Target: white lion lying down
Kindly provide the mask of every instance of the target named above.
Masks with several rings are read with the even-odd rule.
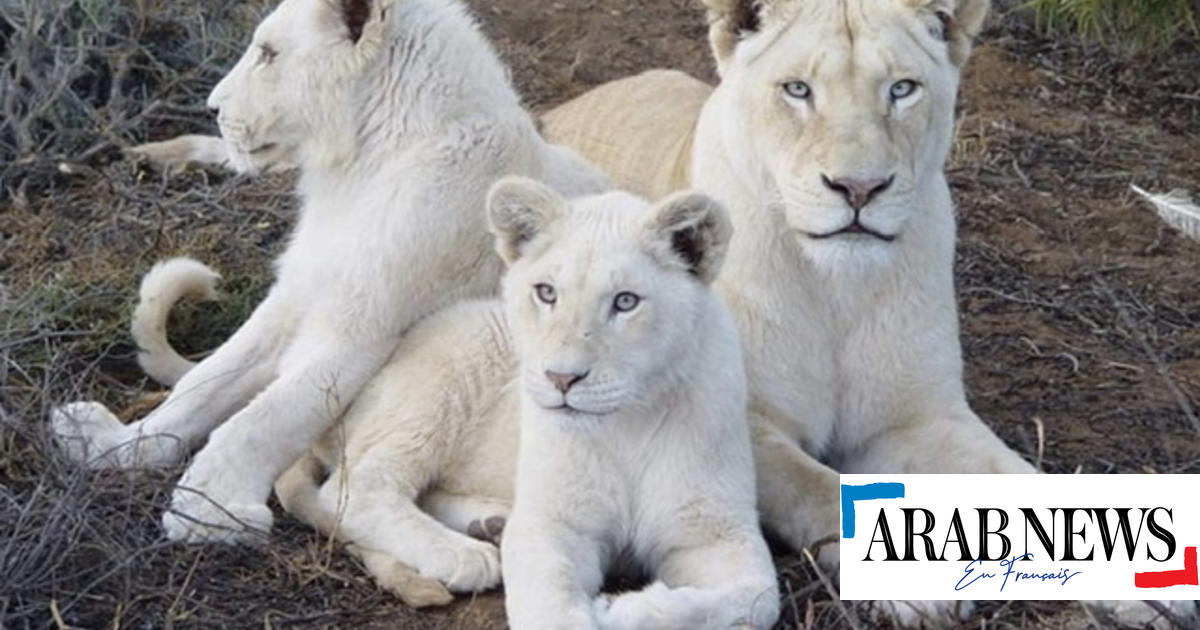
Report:
[[[210,106],[217,110],[228,163],[248,173],[283,165],[299,164],[303,208],[290,244],[277,262],[277,281],[247,322],[217,351],[195,367],[177,356],[145,363],[152,376],[169,383],[179,379],[169,399],[144,420],[125,427],[99,403],[76,403],[53,413],[53,425],[69,455],[95,466],[131,467],[173,465],[207,437],[208,441],[180,482],[163,523],[171,539],[244,541],[273,522],[265,501],[276,478],[326,430],[390,356],[404,333],[421,318],[462,299],[495,294],[502,265],[490,250],[482,209],[488,187],[503,175],[521,174],[541,179],[565,193],[580,194],[607,189],[607,180],[566,150],[545,144],[510,84],[505,70],[458,0],[285,0],[257,28],[251,46],[210,96]],[[214,276],[207,269],[190,269],[192,288],[203,292]]]
[[[745,412],[745,387],[737,335],[731,317],[709,286],[721,264],[731,229],[723,210],[707,197],[687,192],[653,207],[622,192],[568,202],[542,185],[516,178],[497,185],[488,206],[500,253],[512,266],[505,282],[505,301],[465,302],[425,319],[405,338],[394,357],[311,452],[281,478],[275,489],[288,511],[347,542],[381,584],[416,605],[446,602],[450,591],[477,591],[500,581],[497,548],[465,534],[496,530],[509,513],[520,438],[517,504],[504,536],[504,574],[511,622],[515,628],[726,628],[739,624],[767,629],[779,615],[774,567],[758,527],[754,499],[754,471]],[[621,559],[648,570],[658,582],[642,591],[611,599],[595,598],[606,570]]]

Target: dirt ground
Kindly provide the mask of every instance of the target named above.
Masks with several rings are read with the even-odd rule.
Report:
[[[168,104],[134,128],[113,130],[94,152],[14,159],[0,192],[0,627],[136,627],[504,628],[499,594],[464,599],[447,610],[417,614],[376,589],[339,549],[281,514],[271,544],[259,549],[175,546],[161,539],[157,522],[176,472],[81,474],[49,451],[43,425],[50,404],[85,396],[127,409],[153,388],[139,373],[125,329],[138,278],[156,259],[184,252],[212,263],[226,273],[225,302],[186,308],[173,320],[172,338],[192,352],[212,347],[233,330],[269,283],[269,258],[280,250],[293,217],[288,175],[249,180],[212,171],[166,174],[121,158],[118,146],[212,129],[201,109]],[[1129,190],[1130,183],[1155,191],[1200,188],[1200,52],[1182,45],[1162,62],[1116,57],[1092,46],[1038,34],[1019,12],[1000,12],[984,34],[964,80],[958,136],[949,169],[960,216],[958,278],[970,403],[1008,442],[1050,473],[1200,473],[1200,246],[1162,224]],[[676,67],[713,81],[702,15],[691,0],[472,0],[471,4],[514,72],[516,83],[532,109],[542,110],[608,80],[653,67]],[[866,628],[866,610],[834,602],[804,560],[784,553],[779,559],[786,600],[781,628]],[[986,603],[962,628],[1080,628],[1102,624],[1074,603]],[[214,81],[232,49],[197,73],[159,91],[194,99]]]

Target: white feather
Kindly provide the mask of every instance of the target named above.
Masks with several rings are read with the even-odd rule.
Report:
[[[1200,240],[1200,206],[1193,201],[1189,193],[1183,190],[1174,190],[1166,194],[1152,194],[1133,184],[1133,190],[1154,205],[1160,217],[1167,223],[1193,239]]]

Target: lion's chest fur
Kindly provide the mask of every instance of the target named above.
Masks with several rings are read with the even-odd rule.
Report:
[[[751,390],[751,409],[783,421],[781,427],[811,451],[833,461],[851,451],[866,438],[920,416],[929,409],[961,399],[961,366],[957,334],[957,315],[949,280],[935,271],[919,268],[923,262],[900,260],[896,269],[881,269],[876,276],[830,274],[813,268],[797,251],[785,259],[744,253],[739,264],[734,264],[719,285],[734,311],[741,332]]]

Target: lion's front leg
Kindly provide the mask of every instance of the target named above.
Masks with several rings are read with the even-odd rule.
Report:
[[[696,630],[726,630],[730,628],[764,629],[773,627],[779,617],[779,594],[773,562],[756,526],[736,533],[736,525],[722,530],[730,533],[724,536],[713,536],[706,542],[692,546],[672,541],[671,550],[662,559],[654,571],[657,581],[641,590],[614,596],[601,614],[601,626],[606,630],[653,628],[686,628]],[[721,522],[722,529],[730,524]]]
[[[873,474],[1018,474],[1037,472],[1034,467],[1006,445],[964,403],[960,408],[939,416],[922,418],[879,433],[851,452],[841,463],[842,472]],[[972,601],[924,600],[920,601],[876,601],[871,609],[876,617],[906,628],[940,628],[955,624],[973,613],[975,607]]]
[[[961,409],[952,410],[942,415],[918,418],[877,434],[845,457],[840,466],[842,473],[888,474],[1028,474],[1037,472],[1031,464],[1010,448],[963,403]]]
[[[839,565],[840,487],[838,473],[815,459],[764,416],[752,413],[750,417],[755,458],[760,516],[765,526],[796,550],[811,549],[822,567],[835,573]]]
[[[213,432],[207,445],[198,454],[174,491],[171,509],[163,517],[164,528],[171,539],[189,541],[251,542],[271,528],[272,516],[265,503],[274,481],[336,420],[389,355],[393,346],[384,340],[358,342],[330,337],[320,343],[297,341],[300,362],[286,367],[282,374],[227,423]]]
[[[501,547],[503,580],[505,585],[507,617],[511,627],[523,630],[596,630],[600,628],[598,616],[606,600],[594,597],[602,585],[604,574],[604,552],[596,542],[566,520],[548,515],[515,512],[506,527]]]
[[[182,377],[165,401],[144,419],[125,426],[99,402],[72,403],[54,410],[50,422],[63,450],[73,459],[94,468],[132,468],[170,466],[181,460],[198,443],[266,386],[274,376],[281,351],[290,337],[293,319],[292,306],[280,293],[273,292],[259,305],[246,323],[211,355]]]

